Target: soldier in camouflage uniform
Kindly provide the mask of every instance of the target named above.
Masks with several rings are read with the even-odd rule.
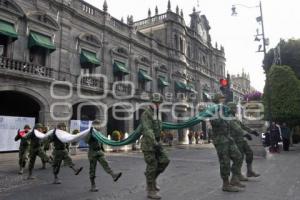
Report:
[[[22,140],[20,141],[19,152],[19,165],[20,169],[18,173],[19,174],[23,174],[23,171],[25,167],[27,159],[28,159],[27,156],[29,148],[30,142],[29,144],[29,140],[25,139],[21,136],[19,130],[15,138],[15,141]],[[30,129],[30,127],[29,125],[25,125],[24,128],[24,133],[27,134]]]
[[[213,143],[216,149],[219,160],[220,166],[220,173],[223,180],[223,185],[222,190],[228,192],[237,192],[240,190],[235,186],[244,187],[240,183],[238,177],[240,169],[242,165],[242,157],[233,139],[229,136],[230,130],[230,121],[221,118],[220,114],[218,112],[217,118],[211,118],[212,132],[212,137]],[[224,96],[218,93],[215,98],[215,103],[223,104],[225,100]],[[229,179],[231,171],[232,173],[232,177],[231,182],[235,182],[235,185],[230,184]],[[230,162],[230,161],[232,161],[232,166]]]
[[[156,180],[161,173],[164,172],[170,161],[165,151],[160,144],[160,134],[162,127],[161,122],[158,117],[158,108],[162,100],[162,96],[152,96],[152,103],[154,104],[144,111],[141,117],[141,126],[142,126],[141,130],[143,136],[141,140],[141,148],[144,155],[144,158],[147,165],[145,174],[146,178],[147,189],[148,195],[147,193],[148,198],[153,199],[161,199],[161,195],[160,197],[158,193],[159,189],[157,185]]]
[[[37,155],[38,156],[41,158],[43,166],[46,162],[50,162],[50,160],[49,158],[42,149],[41,146],[41,140],[35,136],[34,131],[34,129],[36,129],[41,132],[43,131],[43,125],[39,123],[37,123],[32,131],[25,136],[24,135],[24,139],[28,139],[30,141],[29,156],[29,167],[28,165],[29,172],[27,180],[28,179],[34,179],[34,177],[32,175],[32,171],[34,168],[34,167]]]
[[[54,149],[52,153],[53,155],[53,166],[54,180],[53,184],[61,184],[61,182],[59,178],[58,177],[58,173],[59,173],[62,161],[74,171],[75,175],[77,175],[82,171],[83,167],[81,167],[78,169],[76,169],[74,164],[72,161],[71,157],[70,157],[66,148],[66,144],[60,141],[57,137],[55,133],[49,138],[51,142],[53,142]],[[61,130],[66,131],[66,125],[63,123],[59,123],[56,128]]]
[[[257,177],[261,175],[253,171],[252,167],[253,159],[253,152],[247,142],[244,138],[245,136],[248,140],[252,140],[251,134],[250,136],[249,133],[255,135],[256,137],[260,135],[255,131],[246,126],[241,122],[237,119],[233,119],[235,120],[232,120],[232,130],[230,134],[233,139],[234,139],[237,146],[242,155],[242,159],[243,161],[245,156],[246,157],[247,169],[247,177]],[[236,104],[232,103],[227,104],[230,108],[230,110],[232,115],[235,116],[236,112]],[[247,178],[242,175],[241,170],[240,173],[240,180],[243,181],[247,181]]]
[[[50,143],[49,139],[45,139],[45,140],[41,142],[41,148],[45,155],[46,154],[47,156],[47,152],[50,148]],[[48,129],[45,125],[43,128],[43,132],[45,135],[48,131]],[[41,162],[43,163],[41,164],[43,164],[41,169],[46,169],[46,163]],[[49,156],[50,162],[48,163],[52,163],[53,159],[52,156]]]
[[[90,169],[89,173],[90,175],[91,187],[90,191],[93,192],[97,192],[98,190],[96,187],[95,183],[96,171],[97,162],[101,163],[100,164],[107,173],[110,174],[115,182],[120,178],[122,174],[121,172],[117,173],[114,173],[112,169],[110,167],[104,156],[104,149],[102,143],[101,143],[96,139],[92,136],[92,131],[90,131],[90,132],[86,137],[85,141],[89,146],[88,157],[90,164]],[[101,123],[99,120],[96,120],[92,122],[92,127],[99,131],[100,131],[100,127]]]

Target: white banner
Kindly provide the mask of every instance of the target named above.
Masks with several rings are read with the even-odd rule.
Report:
[[[25,117],[16,117],[4,116],[0,116],[0,152],[7,151],[11,151],[18,150],[20,141],[17,142],[16,143],[14,139],[17,134],[17,129],[23,130],[24,126],[27,124],[31,126],[32,129],[35,123],[35,118]]]
[[[75,120],[71,120],[70,127],[70,131],[71,133],[76,129],[81,132],[85,130],[86,130],[91,127],[92,121],[87,121]],[[84,140],[80,140],[79,143],[79,147],[80,147],[84,148],[88,146],[85,142]]]

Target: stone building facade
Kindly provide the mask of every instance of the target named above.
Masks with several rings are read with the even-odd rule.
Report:
[[[251,88],[250,75],[244,72],[244,69],[241,74],[233,75],[231,76],[232,88],[233,94],[233,98],[234,102],[244,101],[244,96],[245,95],[252,92],[253,89]]]
[[[219,91],[219,79],[225,77],[225,57],[224,48],[212,47],[209,31],[210,27],[206,17],[193,10],[190,26],[186,25],[183,15],[178,8],[173,13],[170,1],[164,14],[159,14],[157,8],[153,16],[149,10],[147,19],[135,21],[129,16],[126,23],[115,18],[108,13],[108,7],[105,1],[101,10],[81,0],[0,0],[0,82],[0,115],[35,117],[37,121],[53,126],[59,121],[68,121],[72,119],[92,120],[96,118],[104,119],[108,116],[108,132],[114,129],[118,129],[124,132],[131,132],[138,123],[138,113],[126,120],[117,120],[112,115],[112,109],[117,108],[123,109],[119,116],[131,116],[126,112],[127,105],[121,105],[120,96],[130,96],[124,101],[134,104],[147,102],[147,96],[152,93],[158,92],[166,95],[166,100],[171,106],[175,103],[181,103],[174,109],[177,116],[189,116],[193,111],[193,106],[202,101],[208,101],[209,94]],[[162,118],[167,121],[175,121],[167,111]],[[104,111],[96,108],[99,104],[108,106],[108,110]],[[81,108],[82,113],[76,113]]]

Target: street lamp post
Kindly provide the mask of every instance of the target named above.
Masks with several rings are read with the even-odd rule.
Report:
[[[252,7],[241,4],[236,4],[232,6],[232,16],[236,16],[237,14],[236,10],[236,6],[241,6],[247,8],[258,8],[259,6],[260,12],[260,16],[256,18],[256,21],[261,23],[261,34],[260,34],[258,29],[257,32],[255,36],[255,41],[260,41],[259,36],[263,37],[262,38],[263,46],[263,50],[261,50],[261,46],[260,44],[257,52],[263,52],[264,54],[264,59],[266,56],[266,46],[270,45],[269,44],[269,40],[265,37],[264,24],[263,18],[262,5],[261,1],[260,1],[258,6],[252,6]],[[272,122],[271,103],[271,89],[269,83],[269,78],[267,72],[267,70],[265,70],[266,72],[266,81],[267,99],[268,108],[269,122],[269,126],[270,126]]]

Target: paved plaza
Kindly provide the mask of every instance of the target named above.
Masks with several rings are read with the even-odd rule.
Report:
[[[263,175],[259,178],[249,181],[245,190],[239,193],[226,193],[221,191],[221,180],[219,174],[219,167],[216,152],[212,145],[204,144],[200,145],[185,145],[167,148],[171,159],[171,162],[165,173],[159,178],[159,182],[163,199],[168,200],[223,200],[227,199],[236,200],[298,200],[300,196],[300,175],[299,171],[300,167],[299,157],[300,153],[300,146],[294,146],[290,152],[283,152],[279,154],[267,154],[267,158],[255,157],[254,163],[255,169]],[[106,174],[99,165],[97,169],[97,179],[96,183],[100,191],[96,193],[89,192],[90,183],[88,173],[89,167],[86,152],[79,152],[73,159],[77,166],[81,165],[85,167],[83,171],[79,176],[74,176],[71,170],[64,166],[61,171],[60,176],[63,182],[61,185],[52,185],[53,178],[51,166],[44,170],[40,170],[41,164],[38,159],[35,172],[36,179],[32,181],[25,180],[27,170],[23,176],[17,175],[18,168],[17,161],[17,153],[0,154],[0,199],[7,200],[121,200],[142,200],[146,199],[144,170],[145,165],[141,152],[133,152],[107,153],[107,158],[111,166],[116,170],[121,170],[124,174],[117,183],[113,182],[110,176]]]

